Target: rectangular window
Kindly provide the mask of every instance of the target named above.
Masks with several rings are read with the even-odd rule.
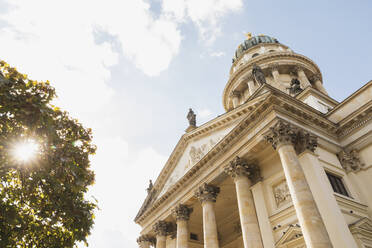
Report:
[[[332,187],[334,192],[344,195],[349,197],[349,195],[342,180],[342,178],[333,174],[326,172],[328,178]]]
[[[192,240],[196,240],[197,242],[198,238],[197,234],[193,233],[190,233],[190,239]]]

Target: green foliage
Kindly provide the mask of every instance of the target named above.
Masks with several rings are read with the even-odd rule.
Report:
[[[95,203],[85,199],[84,195],[88,191],[88,186],[94,184],[94,173],[90,169],[89,155],[94,154],[96,147],[91,143],[92,135],[90,129],[86,129],[76,120],[71,118],[68,114],[51,105],[51,100],[56,96],[54,88],[48,82],[39,82],[28,79],[26,75],[21,74],[4,62],[0,60],[0,206],[0,247],[54,248],[75,247],[78,241],[86,242],[87,237],[94,222],[93,212],[97,207]],[[17,160],[12,152],[18,141],[31,139],[40,144],[37,154],[32,160],[26,161]]]

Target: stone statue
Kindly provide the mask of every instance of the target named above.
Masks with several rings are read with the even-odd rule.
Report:
[[[187,118],[189,122],[190,127],[191,126],[194,126],[195,128],[196,124],[196,115],[190,107],[187,117]]]
[[[302,89],[300,85],[300,81],[296,78],[293,78],[291,81],[290,87],[286,89],[289,89],[289,93],[292,94],[296,94],[302,92]]]
[[[150,193],[153,188],[153,185],[152,180],[149,180],[149,185],[147,189],[146,188],[148,195]]]
[[[265,84],[266,82],[266,80],[264,74],[262,70],[257,64],[253,64],[252,74],[255,82],[259,84],[260,85]]]

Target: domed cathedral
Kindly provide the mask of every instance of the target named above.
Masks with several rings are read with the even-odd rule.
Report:
[[[248,34],[246,40],[238,46],[233,58],[229,79],[224,90],[222,102],[227,112],[198,127],[195,113],[190,109],[187,115],[188,125],[154,184],[150,181],[147,197],[134,220],[143,228],[137,241],[141,248],[242,248],[372,248],[372,80],[340,103],[330,97],[324,87],[321,72],[315,63],[305,56],[296,53],[276,39],[265,35],[252,36]]]

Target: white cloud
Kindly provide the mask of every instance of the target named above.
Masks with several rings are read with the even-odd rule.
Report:
[[[225,52],[220,51],[218,52],[211,52],[210,55],[212,57],[220,57],[225,56]]]
[[[197,117],[199,117],[203,120],[205,120],[210,117],[211,117],[212,113],[209,109],[203,109],[199,111],[197,111]]]
[[[212,43],[221,32],[221,28],[219,22],[221,18],[230,12],[234,12],[238,11],[242,8],[243,4],[242,0],[205,0],[201,1],[197,0],[163,0],[163,10],[167,13],[175,17],[177,21],[184,20],[187,16],[193,21],[198,28],[202,39],[208,43]]]
[[[167,69],[172,60],[178,53],[182,39],[180,26],[189,20],[196,24],[203,38],[210,40],[218,34],[220,17],[231,11],[236,11],[241,5],[241,0],[199,1],[199,6],[195,0],[163,0],[163,11],[156,18],[150,10],[150,6],[146,0],[121,1],[109,0],[104,1],[92,0],[73,1],[21,0],[9,0],[5,2],[10,7],[0,13],[0,59],[5,60],[23,73],[28,73],[30,78],[37,80],[50,80],[55,87],[59,97],[57,104],[70,112],[72,116],[80,119],[84,125],[93,128],[94,142],[98,147],[97,154],[92,160],[92,166],[96,173],[96,184],[91,190],[92,194],[98,198],[101,209],[97,214],[96,224],[90,239],[90,247],[96,248],[105,247],[136,247],[135,239],[138,235],[139,226],[133,224],[133,219],[146,195],[145,189],[148,179],[155,179],[167,159],[151,147],[139,150],[134,148],[122,137],[127,117],[123,112],[123,106],[119,106],[122,96],[107,84],[111,78],[111,66],[117,65],[121,54],[108,35],[121,45],[123,55],[148,76],[155,76]],[[205,109],[199,112],[200,118],[208,118],[212,113]],[[97,42],[97,32],[104,37]],[[132,115],[132,110],[128,110],[126,114]],[[211,37],[205,34],[212,32]]]

